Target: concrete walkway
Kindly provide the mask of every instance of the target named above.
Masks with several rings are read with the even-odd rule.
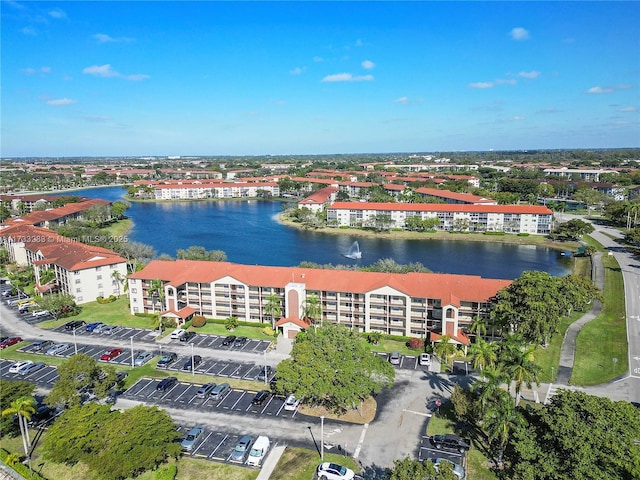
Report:
[[[276,445],[267,456],[262,466],[259,474],[256,478],[256,480],[269,480],[270,477],[284,452],[286,445]]]
[[[556,381],[557,384],[568,385],[571,377],[574,361],[576,346],[576,341],[578,334],[584,325],[599,315],[602,309],[602,303],[599,301],[594,301],[591,310],[570,325],[566,331],[562,346]],[[604,269],[602,263],[602,253],[598,252],[592,256],[592,279],[595,285],[602,291],[604,288]]]

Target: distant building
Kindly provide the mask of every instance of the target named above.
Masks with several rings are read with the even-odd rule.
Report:
[[[99,205],[108,206],[111,202],[99,199],[89,199],[84,201],[69,203],[61,207],[53,208],[45,210],[36,210],[22,217],[12,218],[8,219],[0,225],[0,230],[7,227],[17,225],[31,225],[45,227],[49,228],[55,226],[64,224],[71,220],[84,218],[87,210]]]
[[[398,274],[289,267],[254,266],[220,262],[182,260],[170,261],[153,260],[142,270],[128,276],[131,313],[155,313],[184,321],[196,314],[211,318],[226,318],[233,316],[243,321],[293,325],[292,334],[311,323],[305,314],[309,299],[317,299],[321,312],[316,321],[341,324],[364,332],[377,331],[387,334],[428,338],[431,332],[449,335],[456,344],[469,345],[467,333],[474,317],[488,315],[491,300],[499,290],[511,284],[509,280],[485,279],[477,276],[423,273]],[[282,314],[276,318],[269,316],[267,306],[274,295],[277,299]],[[163,282],[164,297],[153,293],[152,285],[157,278]]]
[[[585,181],[596,182],[600,182],[600,175],[607,173],[618,174],[617,170],[593,169],[573,169],[565,167],[560,168],[547,168],[543,170],[546,175],[552,177],[569,178],[573,178]]]

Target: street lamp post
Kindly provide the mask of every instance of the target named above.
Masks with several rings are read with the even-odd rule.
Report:
[[[192,371],[192,375],[195,375],[195,371],[194,352],[194,345],[195,344],[191,343],[191,351],[192,349],[191,356],[191,361]]]
[[[321,462],[325,461],[324,460],[324,416],[322,416],[320,417],[321,421]]]
[[[77,354],[78,352],[77,348],[76,335],[76,330],[74,327],[73,331],[74,347],[74,353]]]
[[[134,367],[134,356],[133,341],[133,337],[130,337],[131,343],[131,366]]]
[[[265,386],[266,386],[268,382],[267,375],[268,377],[266,354],[266,349],[264,352],[264,377]]]

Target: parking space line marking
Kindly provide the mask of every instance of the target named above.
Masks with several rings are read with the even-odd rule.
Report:
[[[228,434],[227,433],[216,447],[211,453],[208,458],[212,458],[214,454],[220,447],[228,437],[230,435]]]
[[[413,413],[414,414],[423,416],[427,417],[431,417],[432,415],[432,414],[421,412],[405,409],[403,409],[403,412]]]
[[[353,459],[357,459],[361,450],[362,445],[369,425],[367,422],[366,424],[364,424],[362,432],[359,439],[358,444],[355,450],[354,449]]]
[[[209,434],[203,439],[195,450],[194,450],[192,455],[194,455],[195,456],[198,450],[205,444],[208,439],[213,433],[214,432],[209,432]],[[207,458],[206,457],[208,456],[200,454],[200,456]]]

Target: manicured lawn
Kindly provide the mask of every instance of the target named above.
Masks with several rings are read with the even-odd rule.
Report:
[[[249,338],[271,341],[276,339],[272,336],[264,335],[263,331],[265,327],[269,326],[269,324],[265,324],[258,326],[250,326],[240,325],[232,331],[227,330],[223,324],[212,323],[208,323],[202,327],[198,328],[190,327],[188,330],[204,334],[210,334],[222,336],[230,335],[241,336],[245,336]]]
[[[570,317],[562,317],[558,327],[558,331],[554,334],[546,348],[539,346],[535,349],[534,356],[535,363],[542,369],[539,375],[539,382],[554,382],[557,375],[561,349],[566,331],[571,324],[582,316],[584,312],[574,312]]]
[[[313,407],[302,404],[299,409],[299,413],[306,415],[317,417],[324,416],[328,419],[334,419],[347,422],[362,424],[369,423],[374,420],[377,408],[377,402],[373,397],[369,397],[360,404],[357,410],[351,410],[342,415],[336,414],[321,407]]]
[[[317,467],[321,462],[317,451],[291,447],[287,447],[284,452],[269,480],[309,480],[313,478]],[[333,462],[344,466],[358,472],[359,468],[351,458],[336,454],[329,454],[325,452],[324,457],[324,461]]]
[[[583,327],[577,337],[575,361],[570,383],[577,385],[597,385],[611,380],[616,377],[625,373],[628,367],[628,348],[626,332],[626,318],[623,277],[618,264],[614,257],[605,255],[602,259],[605,270],[605,283],[603,309],[600,315]]]
[[[405,341],[400,341],[389,339],[382,338],[378,345],[371,345],[371,350],[375,352],[386,352],[388,353],[396,351],[403,355],[419,356],[424,350],[417,350],[411,349],[407,346]]]

